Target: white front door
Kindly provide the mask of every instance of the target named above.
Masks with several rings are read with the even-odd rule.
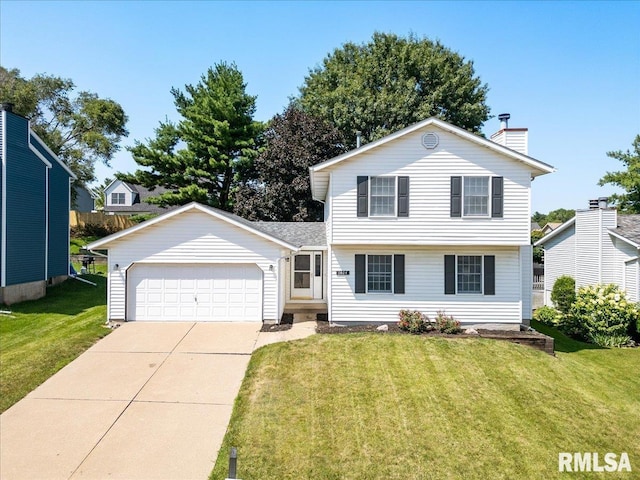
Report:
[[[291,299],[322,299],[323,289],[323,269],[322,252],[318,251],[316,252],[309,252],[299,253],[292,256],[291,267]]]

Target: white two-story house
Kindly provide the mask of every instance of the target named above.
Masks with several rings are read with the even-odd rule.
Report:
[[[325,204],[325,223],[250,222],[229,213],[193,203],[88,245],[90,249],[109,250],[109,319],[119,320],[279,321],[284,313],[311,310],[324,312],[332,324],[396,322],[401,309],[418,309],[432,316],[441,310],[461,321],[463,325],[517,327],[531,317],[532,259],[530,242],[531,182],[536,176],[552,172],[554,168],[527,155],[527,129],[503,128],[489,140],[432,117],[372,143],[310,168],[313,198]]]

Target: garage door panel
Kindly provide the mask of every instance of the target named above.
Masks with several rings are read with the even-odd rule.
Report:
[[[255,265],[192,265],[160,264],[149,265],[139,264],[132,266],[128,273],[128,318],[134,320],[226,321],[251,320],[258,321],[262,319],[262,271]]]

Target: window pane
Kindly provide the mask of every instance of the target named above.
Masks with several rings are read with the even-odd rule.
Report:
[[[395,198],[396,181],[395,177],[370,177],[370,216],[391,216],[395,214]]]
[[[457,279],[458,293],[482,293],[481,283],[482,283],[482,256],[458,256],[457,259]]]
[[[489,185],[489,177],[464,177],[464,197],[463,201],[464,207],[464,216],[483,215],[488,215]]]
[[[310,270],[310,255],[296,255],[294,258],[294,270],[302,270],[306,271]]]
[[[308,272],[294,272],[294,288],[310,288],[310,273]]]
[[[392,255],[369,255],[367,259],[368,285],[368,292],[392,292]]]

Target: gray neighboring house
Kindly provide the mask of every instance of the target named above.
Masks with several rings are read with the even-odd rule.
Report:
[[[149,197],[156,196],[169,190],[162,187],[157,187],[152,191],[142,186],[121,181],[116,179],[110,185],[105,188],[104,195],[105,195],[104,208],[104,213],[123,215],[158,214],[165,213],[173,209],[170,207],[161,207],[146,201]]]
[[[95,210],[95,202],[96,198],[94,194],[84,187],[77,186],[74,187],[75,195],[75,199],[72,199],[72,204],[71,209],[80,212],[91,212]]]
[[[639,285],[640,215],[624,215],[611,208],[593,208],[586,210],[577,210],[574,218],[562,224],[537,242],[534,246],[543,246],[545,254],[544,293],[545,305],[552,305],[550,296],[555,280],[562,275],[568,275],[576,279],[576,287],[590,285],[614,283],[627,292],[628,298],[635,302],[640,300]]]

